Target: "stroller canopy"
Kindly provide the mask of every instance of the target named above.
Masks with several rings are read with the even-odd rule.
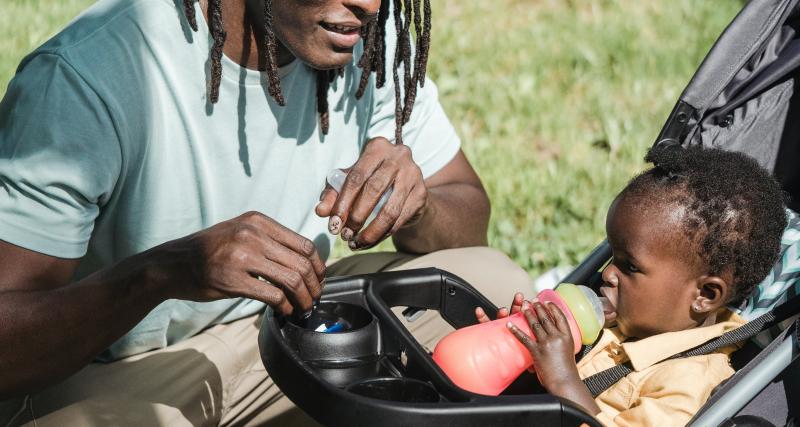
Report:
[[[800,150],[800,98],[795,96],[800,62],[800,11],[797,0],[752,0],[743,9],[721,35],[683,92],[657,139],[656,144],[702,145],[743,152],[755,158],[763,166],[774,173],[791,197],[790,207],[797,211],[800,206],[800,172],[796,166]]]

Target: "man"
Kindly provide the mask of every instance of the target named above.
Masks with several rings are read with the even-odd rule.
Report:
[[[376,0],[235,0],[177,4],[167,0],[102,0],[23,61],[0,106],[0,390],[0,423],[69,425],[104,424],[145,425],[284,423],[297,413],[266,376],[256,347],[258,316],[266,303],[283,314],[311,310],[327,276],[400,268],[436,266],[458,273],[499,303],[527,284],[528,276],[506,258],[486,248],[450,249],[485,245],[490,206],[482,185],[459,148],[460,142],[440,106],[432,82],[422,86],[430,31],[428,2],[409,2],[402,10]],[[326,268],[325,263],[337,234],[354,250],[371,247],[390,235],[401,251],[425,256],[395,254],[354,256]],[[324,185],[326,172],[337,167],[349,169],[341,194]],[[446,329],[430,324],[414,327],[418,338],[429,346]],[[363,226],[380,196],[391,187],[392,196],[373,221]],[[413,21],[419,30],[415,49],[408,34]]]

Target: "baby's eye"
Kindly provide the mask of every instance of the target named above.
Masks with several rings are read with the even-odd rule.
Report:
[[[629,262],[626,262],[625,265],[626,270],[631,273],[637,273],[641,271],[633,264]]]

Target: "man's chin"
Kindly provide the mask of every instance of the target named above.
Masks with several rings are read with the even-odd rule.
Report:
[[[316,70],[324,71],[325,70],[333,70],[341,68],[352,63],[353,57],[353,49],[349,49],[346,51],[341,51],[337,50],[332,52],[324,58],[314,58],[304,61],[308,66]]]

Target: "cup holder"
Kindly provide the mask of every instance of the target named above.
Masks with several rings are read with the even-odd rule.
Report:
[[[352,304],[336,302],[321,302],[311,313],[310,317],[304,319],[300,319],[296,317],[290,317],[289,322],[300,328],[310,331],[321,333],[340,333],[354,331],[368,326],[374,319],[371,313],[362,307]]]
[[[351,366],[376,361],[380,355],[380,338],[377,321],[371,313],[361,306],[340,302],[321,302],[307,319],[289,317],[282,327],[282,332],[287,341],[295,347],[302,359],[316,366],[330,368]]]
[[[374,378],[358,382],[347,386],[346,390],[352,393],[367,397],[389,401],[413,403],[438,403],[440,400],[440,395],[431,385],[425,382],[410,378],[388,377],[386,378]]]

